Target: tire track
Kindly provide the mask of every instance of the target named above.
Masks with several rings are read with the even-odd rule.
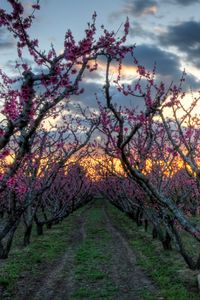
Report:
[[[107,228],[110,233],[112,237],[112,246],[110,250],[112,251],[112,266],[111,264],[113,281],[114,281],[119,290],[119,293],[116,300],[142,300],[140,295],[142,291],[147,290],[151,292],[156,294],[158,291],[156,287],[144,272],[137,264],[137,258],[136,256],[130,247],[127,239],[121,230],[116,227],[112,222],[107,210],[106,206],[103,207],[106,223]],[[159,299],[156,296],[155,294],[155,299]]]
[[[75,249],[84,241],[86,237],[85,228],[84,229],[85,224],[83,216],[84,211],[82,214],[77,218],[75,228],[72,234],[69,239],[69,245],[65,253],[61,259],[56,265],[56,266],[49,274],[45,279],[42,284],[41,288],[39,290],[32,299],[37,300],[53,300],[62,299],[69,300],[74,290],[74,257]]]

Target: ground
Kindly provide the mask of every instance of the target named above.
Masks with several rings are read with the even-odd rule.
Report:
[[[143,266],[141,256],[137,250],[138,236],[135,234],[136,250],[132,247],[134,243],[134,230],[130,235],[129,228],[124,227],[127,221],[132,226],[131,220],[103,199],[94,199],[96,200],[74,213],[65,223],[61,232],[59,227],[53,228],[53,239],[54,243],[46,240],[46,245],[40,238],[30,251],[28,258],[24,253],[24,266],[21,262],[19,267],[23,270],[18,277],[18,260],[15,259],[12,268],[15,266],[17,275],[9,278],[7,284],[1,277],[2,291],[1,299],[18,299],[22,300],[33,299],[43,300],[69,299],[73,300],[83,299],[87,300],[98,299],[131,300],[154,299],[175,299],[179,300],[190,299],[199,299],[195,297],[188,298],[187,291],[183,290],[182,294],[169,294],[162,292],[162,288],[148,269]],[[11,260],[20,255],[20,251],[16,250],[11,256]],[[9,267],[5,264],[5,273],[10,271]],[[26,266],[29,261],[32,266]],[[57,245],[59,239],[61,244]]]
[[[81,211],[76,217],[76,225],[70,235],[70,245],[63,256],[60,260],[41,283],[40,287],[33,291],[21,295],[21,299],[101,299],[120,299],[129,300],[133,299],[138,300],[144,288],[153,292],[157,289],[146,274],[137,266],[136,257],[130,248],[126,238],[121,231],[113,225],[109,216],[105,202],[94,207],[93,204]]]

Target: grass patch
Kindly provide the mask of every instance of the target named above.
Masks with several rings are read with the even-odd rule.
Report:
[[[109,214],[113,223],[123,230],[128,234],[130,245],[137,255],[138,259],[138,263],[142,268],[148,272],[148,273],[157,284],[160,290],[161,297],[162,297],[166,300],[175,300],[179,299],[184,300],[199,300],[200,298],[197,289],[196,274],[198,273],[188,269],[180,255],[175,251],[164,251],[160,242],[156,240],[152,240],[151,232],[145,232],[143,227],[139,227],[124,214],[114,207],[108,204],[109,210]],[[143,300],[153,300],[155,296],[151,295],[147,290],[142,293]],[[187,236],[187,245],[191,251],[198,250]]]
[[[76,227],[81,213],[85,219],[85,239],[74,244],[73,279],[75,288],[70,300],[87,299],[118,299],[119,290],[113,281],[112,274],[109,270],[112,269],[112,237],[105,222],[105,217],[101,201],[99,200],[93,203],[92,208],[88,210],[89,205],[80,209],[61,223],[55,226],[50,230],[46,230],[43,236],[37,236],[34,227],[31,245],[25,248],[22,248],[23,227],[20,227],[17,232],[9,259],[1,262],[0,277],[0,286],[5,292],[6,298],[17,299],[15,295],[19,285],[20,280],[27,275],[31,280],[31,282],[38,282],[58,260],[65,252],[70,242],[70,236]],[[130,245],[138,257],[138,264],[150,275],[152,279],[157,285],[160,291],[159,296],[166,300],[199,300],[199,294],[197,294],[196,273],[188,269],[183,260],[175,251],[163,251],[160,241],[152,240],[151,232],[145,233],[143,228],[138,226],[134,223],[124,214],[111,205],[107,204],[108,212],[113,224],[120,228],[127,234]],[[146,300],[155,300],[155,295],[144,289],[141,293],[141,299]],[[196,251],[196,245],[192,244],[189,237],[185,236],[189,249]]]
[[[80,246],[77,250],[75,254],[75,279],[77,283],[77,287],[76,291],[72,297],[72,299],[82,299],[82,297],[89,299],[115,299],[116,292],[117,290],[112,281],[112,279],[106,271],[110,262],[111,258],[107,247],[108,247],[110,238],[110,234],[106,230],[105,225],[102,220],[105,219],[102,214],[102,210],[100,202],[97,201],[92,209],[87,216],[85,228],[86,228],[86,239]]]
[[[0,284],[3,290],[5,290],[7,295],[14,297],[16,286],[18,281],[26,274],[32,278],[36,278],[42,275],[45,271],[47,266],[63,254],[66,249],[70,232],[73,226],[73,216],[71,216],[61,223],[55,226],[50,230],[46,230],[42,236],[37,236],[35,228],[33,228],[32,240],[30,245],[24,248],[22,246],[23,229],[21,225],[16,233],[16,234],[10,254],[8,259],[4,261],[0,261],[2,265],[0,271]]]

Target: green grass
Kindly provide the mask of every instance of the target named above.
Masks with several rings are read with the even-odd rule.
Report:
[[[85,219],[85,229],[86,237],[84,241],[81,241],[74,246],[74,262],[73,271],[75,286],[76,288],[70,300],[87,299],[116,299],[118,294],[118,289],[114,283],[109,268],[112,268],[111,237],[110,232],[106,230],[101,201],[96,200],[91,209],[87,211],[87,206],[80,209],[61,223],[55,226],[50,230],[45,230],[44,235],[39,237],[37,236],[34,227],[31,245],[25,248],[22,247],[22,237],[23,231],[21,226],[17,232],[9,259],[1,262],[0,277],[0,285],[4,287],[7,293],[7,296],[14,300],[19,298],[15,297],[17,285],[21,278],[27,274],[33,283],[39,278],[46,277],[45,272],[49,266],[57,261],[66,250],[70,242],[70,235],[77,224],[77,219],[82,212]],[[129,243],[131,247],[137,255],[139,265],[151,276],[152,280],[157,284],[160,296],[167,300],[199,300],[200,296],[197,293],[196,272],[190,271],[181,257],[174,251],[163,251],[160,241],[152,240],[151,233],[145,233],[143,228],[138,226],[134,223],[124,214],[109,204],[107,204],[108,212],[113,224],[127,233]],[[141,294],[141,298],[145,300],[155,300],[155,295],[152,295],[148,290],[144,290]],[[185,236],[187,246],[190,250],[195,252],[197,248],[196,244],[192,243],[189,237]]]
[[[128,234],[130,245],[137,255],[138,259],[138,263],[151,277],[158,286],[159,287],[161,296],[166,300],[199,300],[200,296],[197,291],[196,272],[189,270],[182,258],[176,251],[164,251],[159,241],[153,240],[150,232],[145,233],[143,227],[139,227],[124,214],[118,211],[116,208],[109,205],[109,214],[112,220],[118,227],[123,229]],[[153,300],[155,296],[151,295],[147,290],[142,293],[143,300]],[[187,236],[187,246],[191,251],[200,249],[196,246],[196,247]]]
[[[51,230],[46,230],[43,236],[37,236],[34,228],[33,232],[32,241],[30,245],[25,248],[22,247],[23,228],[21,226],[17,231],[16,235],[11,252],[8,259],[2,262],[2,266],[0,270],[0,285],[6,288],[6,292],[12,296],[15,292],[16,283],[20,278],[24,272],[28,272],[32,278],[37,278],[40,274],[40,277],[46,268],[42,266],[46,266],[60,256],[66,250],[67,240],[73,224],[73,217],[69,217],[68,219],[52,228]]]
[[[89,213],[87,217],[85,228],[86,228],[86,239],[80,246],[77,250],[75,254],[75,279],[78,284],[78,286],[72,298],[73,299],[82,299],[82,297],[86,297],[88,299],[114,299],[116,294],[117,289],[114,285],[110,276],[105,270],[109,264],[111,258],[109,252],[107,249],[109,243],[110,237],[109,233],[105,230],[105,226],[102,222],[102,218],[103,219],[101,206],[99,207],[98,201]]]
[[[87,215],[87,207],[83,207],[61,223],[55,226],[50,230],[45,230],[44,236],[37,236],[34,227],[31,243],[28,247],[24,248],[22,246],[23,229],[22,226],[18,229],[9,258],[3,262],[0,271],[0,284],[5,290],[4,294],[14,300],[19,299],[15,296],[20,279],[28,275],[33,283],[41,279],[46,277],[45,270],[55,263],[62,255],[66,250],[70,242],[70,235],[77,224],[77,219],[81,213],[85,210],[84,215],[87,219],[85,221],[86,239],[78,244],[74,248],[74,278],[76,289],[74,293],[70,299],[81,299],[85,297],[89,299],[114,299],[117,290],[108,274],[104,271],[110,263],[110,255],[107,247],[109,242],[110,237],[109,233],[104,230],[104,226],[102,222],[102,214],[101,205],[99,208],[97,202]],[[68,275],[64,273],[63,275]]]

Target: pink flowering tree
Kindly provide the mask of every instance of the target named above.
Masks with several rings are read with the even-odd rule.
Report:
[[[60,126],[56,125],[52,125],[50,131],[39,131],[35,134],[31,149],[21,162],[20,167],[14,175],[7,181],[7,187],[2,193],[4,196],[4,201],[2,201],[3,209],[3,218],[2,223],[6,221],[8,225],[10,215],[14,216],[17,221],[15,224],[19,224],[21,217],[23,217],[24,229],[24,246],[28,245],[30,241],[32,226],[34,220],[38,209],[41,205],[43,194],[50,190],[55,180],[59,183],[57,177],[61,170],[65,170],[70,162],[70,159],[76,160],[82,156],[87,155],[87,144],[92,134],[96,127],[98,120],[93,116],[89,117],[88,115],[81,116],[74,113],[72,117],[69,113],[68,117],[65,117]],[[17,226],[14,226],[15,230],[6,232],[1,241],[2,243],[2,256],[7,255],[10,249],[10,243],[12,240]],[[60,188],[62,193],[66,193],[61,188],[65,185],[61,184]],[[11,194],[13,198],[9,198]],[[67,178],[66,175],[63,180]],[[10,242],[6,243],[8,239]]]
[[[190,221],[187,214],[182,208],[166,190],[168,179],[166,172],[170,172],[170,166],[176,156],[189,165],[191,169],[188,170],[195,181],[198,176],[198,161],[199,139],[198,120],[192,118],[192,109],[185,113],[184,120],[188,120],[186,129],[182,128],[183,124],[178,122],[177,115],[174,114],[175,119],[174,123],[177,124],[174,129],[168,125],[163,113],[164,107],[168,105],[175,93],[176,87],[171,85],[167,89],[163,83],[157,83],[155,79],[155,70],[151,73],[138,64],[137,60],[133,58],[133,64],[137,65],[138,80],[132,85],[121,84],[120,75],[121,66],[123,62],[115,55],[107,55],[106,80],[104,88],[105,94],[105,104],[99,101],[99,106],[101,113],[101,130],[105,135],[105,139],[104,146],[106,153],[120,159],[127,175],[143,189],[148,196],[151,207],[156,207],[157,221],[158,219],[157,229],[162,222],[167,233],[167,238],[174,240],[177,247],[190,268],[195,269],[199,268],[200,264],[200,254],[196,261],[192,259],[185,249],[178,231],[178,227],[187,232],[195,239],[200,242],[200,226]],[[144,110],[140,112],[136,110],[115,103],[112,96],[114,85],[120,93],[126,96],[139,97],[143,99],[144,103]],[[113,61],[119,61],[119,74],[117,78],[113,83],[110,78],[110,71]],[[176,95],[176,100],[177,111],[181,106],[181,94],[179,101]],[[148,161],[153,165],[150,173],[146,168]],[[198,99],[195,99],[191,106],[196,107]],[[141,84],[141,80],[146,81],[145,88]],[[159,165],[159,160],[163,162],[164,166]],[[187,145],[190,150],[186,151]],[[155,121],[160,117],[159,121]],[[158,177],[155,177],[156,172]]]
[[[169,151],[173,152],[180,156],[181,160],[185,163],[187,170],[193,178],[197,180],[200,187],[200,120],[199,107],[200,101],[199,92],[194,95],[193,94],[189,96],[184,90],[183,84],[186,78],[187,78],[184,72],[182,77],[178,86],[174,85],[170,90],[169,96],[166,102],[159,108],[158,113],[161,118],[163,126],[167,136],[169,143]],[[167,118],[165,111],[167,108],[170,112],[171,118]]]
[[[200,243],[200,226],[190,221],[188,217],[189,207],[184,199],[195,197],[192,205],[199,206],[199,116],[193,116],[193,111],[197,106],[200,98],[193,99],[190,107],[186,109],[182,102],[185,95],[182,88],[184,75],[180,82],[180,87],[170,85],[166,88],[162,82],[156,83],[155,69],[151,73],[134,58],[134,46],[125,46],[129,28],[128,19],[124,26],[124,34],[119,38],[113,31],[109,32],[103,26],[101,36],[96,38],[96,12],[92,17],[92,22],[88,24],[83,39],[76,43],[71,30],[67,31],[64,38],[63,54],[57,54],[53,46],[44,52],[40,48],[39,41],[29,33],[34,20],[36,11],[40,9],[39,1],[35,1],[32,6],[33,11],[29,16],[25,15],[23,4],[16,0],[7,0],[10,5],[10,12],[0,9],[0,27],[6,28],[16,40],[18,60],[15,66],[21,76],[12,78],[0,70],[1,86],[0,96],[2,100],[0,135],[0,161],[2,172],[0,179],[0,212],[2,217],[0,227],[0,257],[5,259],[8,255],[16,229],[23,218],[25,230],[24,237],[24,245],[29,243],[34,219],[40,231],[44,224],[53,225],[93,196],[91,184],[81,167],[76,164],[70,167],[70,159],[75,155],[77,159],[88,154],[87,145],[91,136],[97,125],[104,136],[101,146],[107,154],[120,160],[126,175],[118,174],[109,170],[99,184],[99,190],[106,195],[112,203],[128,213],[141,225],[144,218],[146,229],[149,221],[154,227],[154,235],[158,235],[165,248],[170,248],[172,239],[190,268],[195,269],[200,268],[200,254],[196,261],[186,251],[179,232],[184,230]],[[78,96],[84,92],[82,85],[83,75],[88,71],[95,72],[98,68],[98,61],[102,56],[106,59],[104,92],[106,101],[98,100],[100,116],[87,114],[80,106],[79,117],[70,111],[68,105],[73,96]],[[121,80],[124,59],[127,55],[131,56],[139,78],[131,85],[125,85]],[[114,103],[113,90],[120,95],[140,98],[144,105],[143,111],[139,112],[135,109]],[[174,162],[178,158],[182,161],[184,180],[179,182],[179,173],[172,173]],[[182,187],[190,179],[196,193],[190,194]],[[118,74],[113,81],[110,75],[112,65],[118,66]],[[167,118],[165,112],[167,108],[171,109],[173,118]],[[26,64],[26,57],[32,60],[32,65]],[[35,72],[35,67],[39,67],[40,71]],[[60,118],[60,125],[55,123]],[[61,196],[61,189],[66,196]],[[77,187],[74,180],[77,176]],[[176,194],[172,188],[177,189]],[[144,88],[142,82],[146,83]]]
[[[83,39],[76,42],[70,29],[66,32],[63,44],[64,48],[62,54],[57,54],[53,46],[45,51],[41,50],[37,38],[31,37],[29,32],[35,17],[36,11],[40,9],[39,1],[35,1],[32,6],[33,11],[29,16],[25,15],[23,4],[16,0],[8,0],[10,11],[0,9],[0,27],[7,29],[16,41],[18,59],[15,67],[21,75],[14,78],[9,76],[2,70],[0,71],[1,85],[0,96],[2,100],[0,139],[0,156],[3,169],[0,180],[0,187],[1,199],[9,199],[9,205],[3,201],[1,208],[3,217],[0,232],[0,257],[7,257],[14,233],[23,214],[25,227],[30,228],[28,220],[32,221],[32,212],[31,205],[37,197],[38,191],[34,197],[34,186],[39,180],[37,172],[31,172],[31,162],[36,169],[40,167],[35,162],[43,145],[38,143],[40,133],[45,131],[47,123],[60,117],[62,111],[66,113],[62,118],[63,123],[68,113],[66,108],[72,96],[78,96],[84,92],[81,84],[83,75],[87,71],[93,72],[98,68],[97,57],[111,53],[117,53],[124,43],[126,39],[128,22],[126,24],[123,38],[117,38],[114,32],[109,32],[104,28],[100,37],[96,38],[96,12],[92,17],[92,22],[88,24]],[[96,124],[83,125],[82,130],[86,138],[79,142],[80,133],[70,131],[67,124],[69,118],[63,126],[67,136],[68,129],[73,138],[64,143],[70,147],[69,153],[64,145],[61,132],[59,133],[60,141],[56,141],[57,148],[52,151],[56,157],[61,151],[65,153],[57,165],[62,168],[73,151],[73,146],[76,151],[86,144]],[[41,190],[47,189],[51,184],[52,180]],[[26,57],[33,62],[30,66],[27,62]],[[20,176],[22,169],[26,176]],[[12,158],[7,164],[6,157]],[[37,73],[34,68],[39,66]],[[49,177],[54,178],[55,174]],[[44,146],[48,148],[48,143]]]
[[[85,171],[78,163],[71,163],[68,167],[66,173],[61,169],[53,183],[50,188],[43,193],[42,198],[39,205],[37,210],[35,216],[34,216],[38,234],[43,234],[43,226],[46,225],[48,229],[54,224],[56,224],[61,221],[65,218],[71,213],[83,205],[89,202],[93,197],[93,193],[91,188],[92,184],[88,177],[86,176]]]

